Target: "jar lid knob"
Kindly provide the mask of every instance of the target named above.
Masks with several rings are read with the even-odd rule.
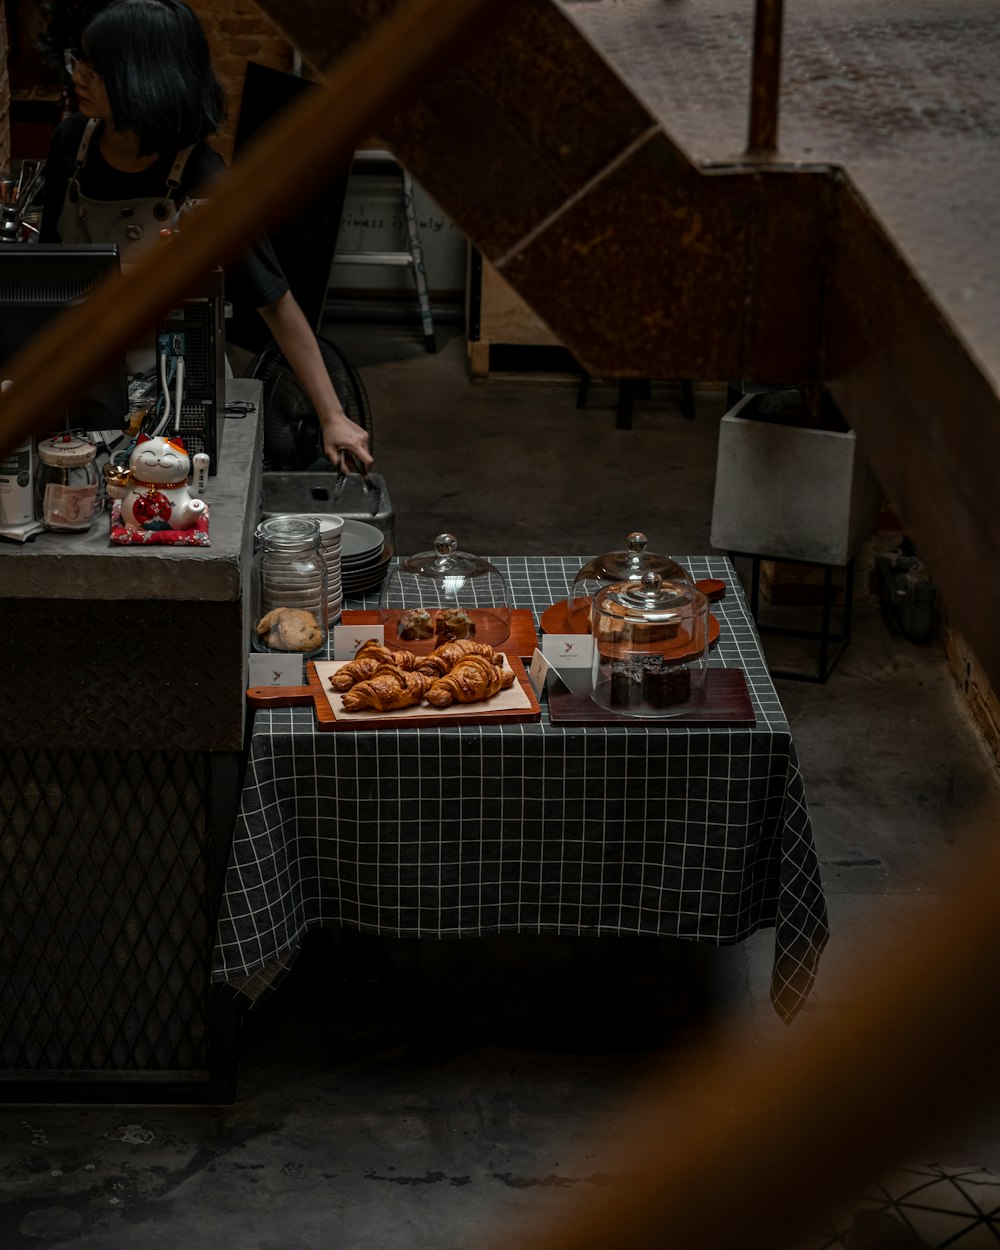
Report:
[[[644,573],[640,580],[642,589],[645,593],[650,595],[658,593],[662,584],[662,575],[654,571],[649,571]]]
[[[442,533],[437,536],[434,542],[435,551],[440,555],[449,555],[457,550],[457,539],[451,533]]]
[[[626,542],[627,548],[630,552],[640,553],[645,549],[648,540],[645,534],[638,531],[634,531],[628,535]]]

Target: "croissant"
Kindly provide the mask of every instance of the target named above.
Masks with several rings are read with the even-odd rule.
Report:
[[[472,654],[461,659],[443,676],[435,680],[426,693],[427,702],[435,707],[446,707],[454,702],[469,703],[487,699],[501,690],[511,687],[515,679],[513,671],[499,666],[483,656]]]
[[[376,712],[396,710],[419,704],[433,679],[415,672],[407,672],[390,665],[378,666],[370,677],[357,683],[343,695],[342,702],[345,711],[357,711],[369,709]]]
[[[416,666],[418,658],[411,651],[397,650],[387,647],[373,639],[369,639],[358,650],[353,659],[342,666],[330,677],[330,684],[336,691],[343,692],[348,690],[359,681],[369,678],[380,665],[391,665],[403,671],[412,671]]]
[[[417,671],[438,678],[448,673],[460,659],[470,655],[483,657],[497,665],[503,666],[503,657],[488,644],[466,639],[445,643],[418,661]]]

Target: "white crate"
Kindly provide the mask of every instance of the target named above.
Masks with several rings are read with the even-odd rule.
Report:
[[[878,484],[859,451],[855,433],[797,427],[739,415],[760,397],[749,393],[721,419],[710,543],[718,549],[839,566],[847,564],[873,530],[882,498]]]

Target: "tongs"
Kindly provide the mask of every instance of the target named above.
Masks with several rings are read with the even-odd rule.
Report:
[[[377,515],[381,502],[381,489],[369,474],[367,468],[360,463],[351,451],[345,448],[341,451],[343,469],[340,482],[334,489],[335,496],[345,487],[348,477],[354,474],[360,477],[364,494],[372,516]]]

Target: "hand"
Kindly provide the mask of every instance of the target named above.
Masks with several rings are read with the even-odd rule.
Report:
[[[329,461],[342,472],[347,472],[351,466],[345,461],[345,451],[364,470],[368,469],[373,462],[373,458],[368,449],[369,437],[367,432],[342,412],[322,423],[322,439],[324,453]]]

